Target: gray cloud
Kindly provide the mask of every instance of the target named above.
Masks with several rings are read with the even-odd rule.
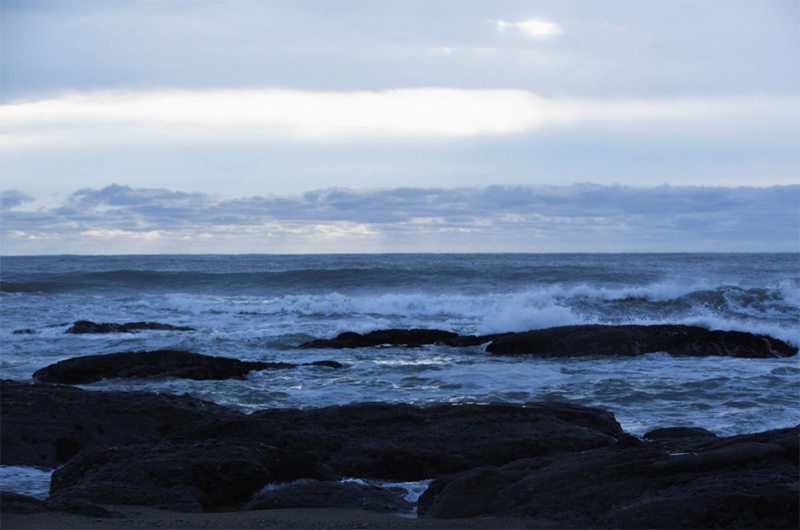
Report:
[[[336,188],[312,191],[295,196],[257,196],[236,198],[114,185],[99,189],[80,189],[56,207],[6,211],[3,215],[2,237],[5,253],[210,252],[324,252],[421,251],[798,251],[800,224],[797,207],[800,196],[800,186],[747,187],[669,187],[644,188],[581,184],[569,186],[494,186],[482,188],[405,188],[362,190]],[[2,194],[9,197],[26,196],[14,191]]]
[[[7,210],[18,206],[27,202],[33,201],[33,198],[17,190],[7,190],[0,193],[0,210]]]

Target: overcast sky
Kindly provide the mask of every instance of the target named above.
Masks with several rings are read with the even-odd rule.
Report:
[[[464,251],[798,250],[800,233],[800,2],[794,1],[407,1],[260,1],[235,0],[1,1],[0,13],[0,124],[2,253]]]

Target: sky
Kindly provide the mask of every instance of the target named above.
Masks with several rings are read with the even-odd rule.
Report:
[[[793,0],[505,1],[107,0],[0,0],[0,254],[27,254],[319,252],[800,251],[800,2]]]

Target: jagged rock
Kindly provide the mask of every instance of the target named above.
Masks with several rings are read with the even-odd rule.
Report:
[[[124,352],[102,355],[82,356],[64,360],[36,371],[32,376],[39,381],[64,384],[88,384],[104,379],[146,377],[164,377],[203,380],[243,379],[251,371],[295,368],[300,365],[289,363],[259,362],[242,361],[230,358],[211,356],[176,350],[157,350],[153,351]],[[334,361],[318,361],[310,364],[340,369],[341,364]]]
[[[281,486],[277,488],[266,488],[255,495],[253,499],[241,509],[246,510],[254,510],[296,508],[341,508],[388,513],[407,512],[412,510],[414,505],[404,499],[404,491],[390,488],[352,482],[326,481],[300,481],[296,483]]]
[[[197,512],[228,507],[235,507],[251,499],[252,495],[270,481],[295,480],[302,477],[331,479],[333,475],[327,467],[319,464],[309,453],[281,450],[248,440],[230,440],[223,442],[212,440],[180,445],[166,443],[120,447],[93,447],[83,451],[54,472],[51,483],[51,498],[61,501],[86,501],[94,503],[153,506],[178,511]]]
[[[424,407],[403,404],[362,403],[306,410],[284,409],[264,410],[239,419],[201,422],[173,431],[167,438],[170,442],[183,443],[205,439],[225,440],[246,438],[278,447],[309,451],[316,454],[340,476],[394,480],[420,480],[488,464],[503,464],[520,458],[565,451],[579,451],[612,444],[623,432],[611,413],[596,409],[557,403],[466,405],[447,404]]]
[[[550,521],[553,527],[616,528],[798,528],[798,428],[749,435],[701,440],[689,437],[678,454],[655,442],[636,447],[596,449],[579,453],[559,453],[539,458],[522,460],[500,467],[482,467],[435,480],[418,501],[419,514],[440,518],[483,516],[530,516]]]
[[[214,418],[229,418],[243,416],[236,411],[187,396],[179,396],[141,392],[93,392],[65,386],[3,380],[0,384],[0,464],[54,467],[67,461],[82,449],[95,445],[126,445],[157,442],[171,430],[187,423]]]
[[[301,344],[299,348],[338,348],[336,349],[371,347],[385,345],[419,346],[430,344],[441,344],[459,338],[458,334],[439,330],[417,329],[399,329],[374,331],[366,334],[349,332],[343,333],[332,339],[319,339]]]
[[[599,355],[616,356],[636,356],[654,352],[665,352],[675,356],[725,356],[751,358],[787,357],[797,354],[797,349],[780,340],[769,337],[736,331],[711,331],[699,327],[679,325],[660,325],[646,326],[630,325],[618,326],[596,325],[583,325],[551,328],[505,335],[494,340],[487,348],[489,353],[506,355],[523,354],[551,357]]]
[[[166,324],[152,322],[114,323],[97,323],[90,321],[82,320],[76,322],[64,332],[71,334],[91,334],[114,333],[134,333],[138,331],[147,330],[184,331],[195,331],[195,328],[184,326],[177,326]]]

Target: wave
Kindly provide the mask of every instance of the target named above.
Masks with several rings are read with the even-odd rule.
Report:
[[[734,286],[694,289],[681,285],[656,285],[646,288],[607,289],[583,285],[574,287],[552,286],[509,293],[494,293],[478,295],[452,294],[391,293],[353,296],[341,293],[292,295],[271,297],[228,297],[179,294],[141,298],[137,303],[143,310],[192,316],[202,322],[206,317],[216,321],[216,328],[237,325],[232,321],[250,318],[258,327],[272,326],[302,334],[309,325],[326,326],[329,334],[341,331],[369,331],[383,327],[438,327],[459,332],[488,334],[569,325],[602,323],[613,324],[678,324],[697,325],[711,329],[738,330],[770,335],[796,344],[800,343],[800,305],[791,282],[770,288],[743,288]]]

